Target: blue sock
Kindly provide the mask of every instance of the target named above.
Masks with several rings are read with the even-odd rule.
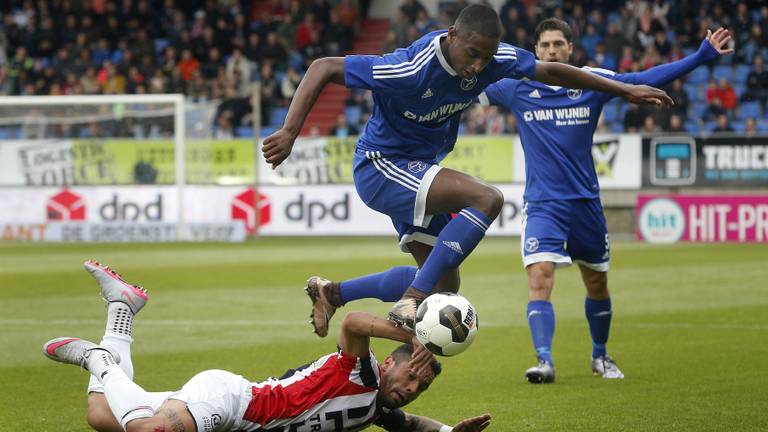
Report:
[[[483,237],[492,220],[488,218],[485,214],[474,208],[465,208],[443,228],[437,237],[435,245],[413,282],[412,286],[428,295],[446,272],[450,269],[457,268],[461,263],[474,249]]]
[[[607,354],[606,345],[609,335],[612,314],[610,297],[604,300],[595,300],[588,298],[585,299],[585,312],[589,325],[593,343],[593,348],[592,357],[596,358]]]
[[[549,301],[542,300],[529,301],[527,309],[528,322],[532,338],[533,344],[539,359],[544,360],[554,365],[551,354],[552,341],[555,328],[555,317],[553,307]]]
[[[417,272],[417,267],[413,266],[398,266],[383,272],[369,275],[346,281],[341,282],[340,287],[341,299],[343,303],[364,298],[376,298],[385,302],[393,302],[399,300],[407,289],[412,283]]]

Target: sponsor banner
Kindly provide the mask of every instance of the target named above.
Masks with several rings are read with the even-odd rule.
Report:
[[[176,180],[175,165],[175,147],[172,140],[147,140],[110,139],[106,140],[28,140],[8,141],[0,144],[0,185],[9,186],[120,185],[145,184],[174,184]],[[186,140],[186,182],[192,184],[253,184],[255,177],[255,143],[250,140],[197,140]]]
[[[593,137],[592,155],[596,172],[601,189],[640,189],[641,183],[641,167],[639,163],[641,156],[641,135],[606,135],[598,134]],[[515,153],[514,157],[515,165],[514,171],[515,175],[514,180],[518,182],[525,182],[525,166],[524,153],[519,136],[515,136],[514,141]]]
[[[303,138],[297,139],[290,156],[274,170],[265,161],[263,155],[259,151],[259,182],[264,185],[353,184],[352,166],[357,138],[330,138]],[[473,136],[459,138],[452,152],[442,161],[441,165],[478,177],[490,182],[507,183],[514,181],[512,173],[513,150],[510,136]]]
[[[353,185],[310,186],[266,186],[256,190],[252,187],[192,186],[186,188],[183,197],[184,240],[236,241],[248,235],[395,235],[390,218],[368,208],[358,197]],[[46,188],[0,188],[0,228],[3,240],[122,241],[175,241],[179,209],[178,189],[170,186],[105,187]],[[497,185],[506,196],[499,218],[489,227],[488,235],[519,235],[521,231],[522,185]]]
[[[390,218],[369,208],[359,199],[353,186],[349,185],[326,185],[322,186],[264,186],[259,189],[261,206],[262,223],[258,230],[258,235],[396,235]],[[522,229],[520,211],[523,205],[522,198],[523,188],[519,185],[497,185],[505,195],[505,203],[499,216],[489,229],[488,235],[519,235]],[[250,200],[251,206],[255,200]]]
[[[643,185],[648,187],[661,186],[725,187],[765,187],[768,183],[768,135],[748,137],[732,136],[683,136],[664,136],[643,138]]]
[[[672,243],[680,241],[697,242],[768,242],[768,195],[701,196],[689,195],[639,195],[637,206],[637,239],[655,243]]]

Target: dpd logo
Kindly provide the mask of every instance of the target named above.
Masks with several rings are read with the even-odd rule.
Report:
[[[231,207],[231,218],[234,220],[244,220],[247,234],[254,234],[257,229],[256,211],[258,205],[258,226],[263,226],[269,223],[271,218],[271,207],[269,198],[263,194],[259,194],[257,203],[254,188],[249,188],[234,197]]]
[[[643,239],[652,243],[673,243],[679,241],[682,237],[685,230],[686,224],[685,216],[681,208],[676,202],[666,198],[658,198],[647,201],[641,210],[638,219],[638,228]]]
[[[66,189],[65,189],[50,198],[46,204],[47,220],[58,221],[80,221],[85,220],[86,212],[86,207],[82,197]]]
[[[344,193],[343,198],[336,202],[325,202],[318,200],[305,199],[305,193],[300,193],[297,199],[288,203],[285,208],[285,215],[288,220],[295,221],[304,221],[308,228],[312,228],[316,223],[327,219],[331,219],[337,221],[348,221],[350,216],[350,197],[348,193]]]

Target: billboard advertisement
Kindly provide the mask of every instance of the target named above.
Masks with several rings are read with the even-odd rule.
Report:
[[[68,140],[53,139],[49,140],[15,140],[3,142],[0,146],[0,186],[42,186],[164,184],[174,184],[176,180],[175,147],[172,139],[150,140],[110,139]],[[196,140],[186,140],[186,182],[192,184],[252,184],[255,180],[255,143],[251,140]]]
[[[259,151],[259,182],[264,185],[353,184],[352,167],[357,138],[348,138],[324,137],[320,138],[301,138],[296,141],[290,156],[273,171],[264,159]],[[512,136],[468,136],[459,138],[453,150],[439,165],[450,168],[496,183],[509,183],[514,182]]]
[[[643,187],[654,187],[684,186],[689,187],[727,187],[732,188],[765,187],[768,183],[768,135],[747,137],[731,135],[705,136],[695,136],[678,135],[670,136],[643,137]]]
[[[368,208],[359,198],[353,185],[317,185],[313,186],[267,186],[259,188],[235,186],[188,186],[181,197],[182,211],[178,189],[168,186],[84,187],[62,188],[0,188],[0,230],[3,240],[56,241],[176,241],[178,226],[184,226],[181,238],[188,240],[240,241],[247,235],[281,236],[286,235],[376,235],[395,236],[395,231],[389,218]],[[522,185],[499,185],[506,199],[499,216],[489,229],[488,235],[519,235],[521,231]]]
[[[637,135],[608,135],[598,134],[593,137],[592,156],[596,172],[601,189],[639,189],[641,185],[641,167],[638,162],[641,157],[641,137]],[[515,152],[514,156],[515,166],[513,171],[515,182],[525,182],[525,164],[523,148],[519,136],[513,138]]]
[[[637,239],[653,243],[698,242],[768,242],[768,195],[734,195],[722,196],[688,195],[639,195],[636,208],[637,222]]]

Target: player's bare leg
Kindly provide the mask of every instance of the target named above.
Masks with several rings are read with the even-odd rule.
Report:
[[[458,290],[458,266],[468,256],[483,237],[489,225],[498,215],[503,205],[503,196],[498,189],[473,177],[444,167],[437,173],[428,191],[426,202],[426,214],[435,214],[458,213],[457,217],[447,224],[439,234],[434,247],[424,257],[422,248],[412,252],[419,263],[419,271],[412,285],[405,292],[402,299],[395,304],[389,314],[391,320],[412,329],[418,305],[444,280],[449,273],[455,271],[453,276],[449,276],[441,289]]]
[[[538,364],[526,370],[525,377],[527,381],[534,384],[550,383],[555,381],[555,372],[551,356],[551,341],[554,330],[554,316],[550,300],[555,278],[555,265],[551,262],[538,262],[527,266],[528,280],[528,293],[529,303],[527,317],[538,359]]]
[[[579,265],[580,270],[587,292],[587,298],[585,302],[585,311],[590,327],[590,331],[593,341],[592,368],[593,374],[609,379],[623,379],[624,375],[611,357],[607,353],[605,346],[609,335],[612,313],[609,291],[607,285],[607,272],[594,270],[585,265]]]

